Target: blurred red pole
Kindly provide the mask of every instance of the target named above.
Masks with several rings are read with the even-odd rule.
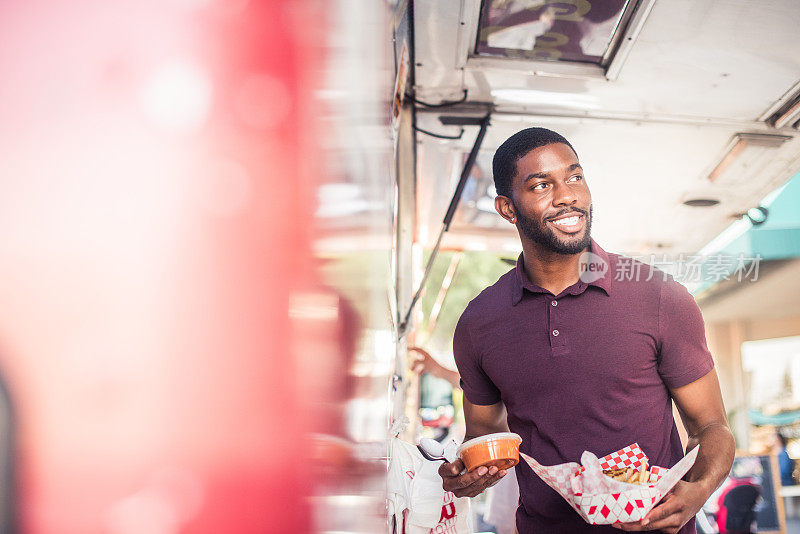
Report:
[[[316,186],[322,177],[312,95],[323,58],[326,3],[313,0],[142,0],[121,2],[33,0],[5,3],[0,9],[0,116],[0,154],[5,163],[0,179],[0,289],[5,305],[0,311],[1,363],[18,410],[21,532],[36,534],[186,534],[310,532],[307,431],[314,427],[307,404],[309,378],[300,375],[290,311],[293,294],[313,294],[318,288],[310,248]],[[339,347],[335,327],[317,341],[324,347]]]

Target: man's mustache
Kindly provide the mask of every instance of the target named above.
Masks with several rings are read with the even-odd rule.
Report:
[[[546,218],[545,220],[551,220],[562,216],[568,214],[573,213],[577,213],[585,216],[588,215],[588,212],[579,208],[566,208],[553,215]]]

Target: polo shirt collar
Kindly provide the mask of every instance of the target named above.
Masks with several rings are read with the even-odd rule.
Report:
[[[601,248],[592,238],[589,247],[590,252],[600,257],[607,267],[605,275],[594,281],[587,283],[580,281],[568,288],[567,292],[574,295],[580,294],[590,285],[600,288],[608,295],[610,295],[613,278],[611,274],[612,266],[608,253]],[[526,290],[532,293],[548,293],[546,290],[532,283],[528,278],[524,270],[523,253],[518,258],[513,279],[512,296],[512,305],[516,306],[521,300]]]

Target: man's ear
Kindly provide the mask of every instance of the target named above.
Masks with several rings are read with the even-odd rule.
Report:
[[[495,208],[499,215],[511,223],[516,225],[516,216],[513,204],[511,200],[507,197],[501,195],[497,195],[495,199]]]

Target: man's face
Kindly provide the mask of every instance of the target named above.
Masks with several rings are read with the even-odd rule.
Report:
[[[589,246],[592,213],[591,196],[576,155],[570,147],[561,143],[544,146],[533,150],[517,161],[516,172],[512,186],[512,202],[519,228],[530,240],[548,249],[561,254],[578,254]]]

